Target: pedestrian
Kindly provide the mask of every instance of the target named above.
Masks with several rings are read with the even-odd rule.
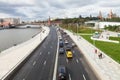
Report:
[[[98,56],[100,60],[101,58],[102,60],[102,53],[100,52]]]
[[[97,49],[95,49],[95,53],[97,54]]]
[[[102,37],[103,39],[103,34]]]

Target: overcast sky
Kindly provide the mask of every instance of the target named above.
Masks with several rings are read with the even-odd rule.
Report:
[[[74,17],[78,17],[80,15],[85,16],[89,16],[91,14],[92,16],[96,16],[100,13],[98,12],[101,11],[103,16],[105,16],[105,18],[112,8],[112,10],[113,12],[120,16],[120,0],[0,0],[0,16],[1,18],[8,17],[19,17],[23,19],[29,20],[34,19],[39,19],[43,20],[48,18],[50,16],[52,18],[59,18]]]

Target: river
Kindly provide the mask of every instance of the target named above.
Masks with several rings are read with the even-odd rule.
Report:
[[[17,44],[19,44],[28,40],[32,38],[32,37],[40,32],[40,29],[36,28],[37,29],[33,28],[26,28],[22,29],[6,29],[0,30],[0,51],[6,50],[7,49]]]

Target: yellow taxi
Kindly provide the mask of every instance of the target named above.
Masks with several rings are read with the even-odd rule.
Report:
[[[67,58],[72,58],[73,57],[73,53],[70,51],[66,51]]]

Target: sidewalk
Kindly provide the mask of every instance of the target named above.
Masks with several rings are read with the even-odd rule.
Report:
[[[112,59],[103,52],[99,50],[99,49],[95,47],[90,43],[81,37],[80,39],[80,36],[72,35],[74,34],[70,32],[66,30],[65,30],[68,34],[78,46],[80,50],[81,50],[83,54],[86,58],[92,67],[93,69],[100,78],[100,80],[120,80],[120,64],[119,64]],[[95,49],[97,49],[97,51],[102,52],[102,53],[104,57],[101,59],[99,59],[98,54],[95,53]]]
[[[27,41],[23,43],[8,49],[0,53],[0,80],[4,80],[4,78],[5,78],[13,71],[14,71],[15,68],[23,61],[24,61],[25,58],[30,55],[33,50],[46,38],[49,33],[49,31],[50,31],[48,27],[43,27],[43,30],[40,32],[42,33],[40,33],[34,37]]]

